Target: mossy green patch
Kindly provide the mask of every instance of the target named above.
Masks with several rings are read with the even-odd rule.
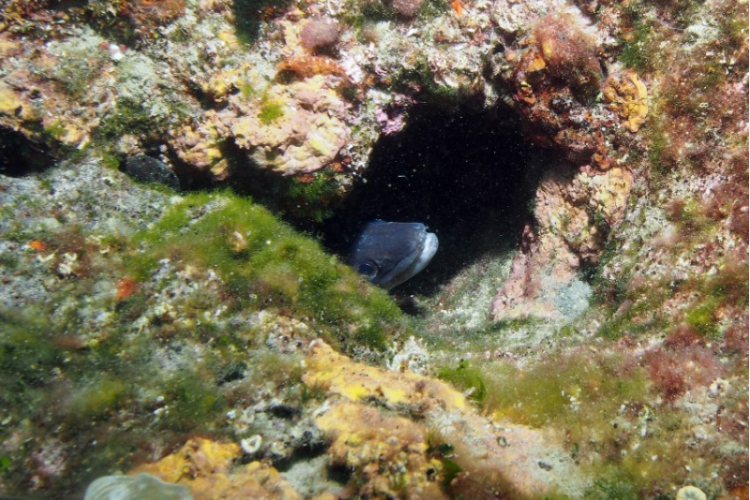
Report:
[[[667,484],[671,481],[680,481],[684,474],[684,466],[695,459],[684,452],[682,415],[669,406],[652,407],[655,398],[647,372],[629,357],[610,352],[593,352],[587,349],[577,349],[566,353],[540,359],[521,368],[509,362],[478,362],[469,372],[472,377],[465,377],[470,385],[475,378],[481,378],[486,391],[481,405],[494,419],[548,429],[555,429],[565,436],[565,442],[572,459],[589,469],[592,475],[599,478],[589,490],[586,498],[640,498],[639,493],[655,484]],[[466,382],[454,376],[460,386],[467,386]]]
[[[385,292],[363,283],[360,277],[337,259],[325,253],[317,242],[296,232],[265,209],[249,200],[227,192],[213,194],[197,193],[186,196],[149,229],[136,234],[131,242],[136,250],[128,256],[128,273],[140,281],[148,278],[165,258],[182,266],[192,265],[200,269],[214,269],[239,307],[255,310],[262,308],[290,309],[294,316],[308,318],[330,340],[364,342],[368,345],[383,347],[387,330],[396,328],[401,312]]]
[[[668,320],[663,317],[658,310],[658,302],[654,300],[645,299],[628,308],[621,314],[615,314],[598,329],[597,335],[609,340],[616,340],[626,335],[641,336],[649,332],[662,331],[668,324]],[[664,295],[659,295],[659,297],[664,297]]]
[[[71,97],[80,98],[86,94],[92,81],[101,73],[106,61],[106,53],[101,50],[97,50],[93,46],[80,43],[78,44],[69,44],[66,48],[66,56],[60,59],[59,63],[55,65],[52,74],[53,79],[61,83],[63,88]]]
[[[686,313],[685,318],[686,322],[702,335],[709,338],[717,338],[719,333],[718,326],[718,321],[716,315],[716,311],[720,301],[714,297],[710,297],[700,303]]]
[[[623,471],[613,470],[603,475],[594,482],[586,491],[584,497],[585,500],[637,500],[641,498],[632,478]]]
[[[642,72],[651,70],[655,65],[655,52],[653,52],[652,41],[654,37],[654,25],[646,20],[642,20],[637,22],[628,34],[628,38],[621,40],[623,47],[620,57],[620,61],[626,66]]]
[[[64,365],[65,361],[63,353],[54,343],[54,331],[44,314],[25,314],[9,311],[0,310],[0,322],[3,332],[0,342],[0,377],[2,377],[0,391],[3,401],[32,406],[42,395],[41,388],[46,385],[51,371]]]
[[[641,374],[633,373],[626,378],[618,374],[619,359],[613,356],[596,359],[586,356],[569,355],[559,359],[544,360],[523,371],[506,365],[479,368],[484,377],[487,388],[485,403],[487,410],[524,424],[541,427],[553,422],[563,425],[576,426],[575,437],[583,441],[590,425],[610,427],[609,420],[615,417],[620,405],[642,400],[644,396],[644,380]]]
[[[127,134],[143,134],[147,135],[154,124],[150,112],[143,105],[126,98],[121,98],[117,100],[116,109],[109,113],[103,115],[99,132],[103,138],[111,140],[116,139]]]
[[[467,361],[462,360],[456,368],[443,367],[439,372],[437,376],[441,379],[449,382],[465,391],[469,391],[469,398],[474,401],[481,403],[484,401],[487,395],[487,388],[482,375],[481,371],[476,368],[471,367]]]
[[[50,137],[55,140],[60,140],[65,135],[66,131],[65,125],[62,120],[56,120],[44,129],[44,134]]]
[[[651,119],[647,125],[646,131],[648,142],[648,151],[647,155],[650,170],[656,174],[663,175],[667,173],[668,169],[667,163],[663,157],[665,149],[671,142],[661,118]],[[659,113],[657,108],[653,114]]]
[[[334,177],[334,173],[326,172],[321,172],[314,175],[312,182],[304,183],[293,178],[288,187],[287,194],[291,207],[289,211],[293,216],[309,219],[319,223],[331,217],[333,213],[332,204],[341,197],[340,188]]]
[[[125,382],[108,374],[104,373],[87,383],[83,383],[81,387],[70,395],[66,404],[68,414],[76,420],[83,420],[86,425],[93,418],[100,418],[110,411],[116,410],[119,404],[124,401],[126,397],[130,396],[128,387]]]
[[[423,21],[428,21],[446,13],[450,8],[450,2],[447,0],[425,0],[420,7],[417,13],[417,18]]]
[[[721,34],[719,39],[728,47],[741,47],[748,37],[748,20],[747,11],[741,3],[737,2],[725,2],[725,7],[727,11],[720,15],[716,16],[713,20],[717,24]]]
[[[274,100],[267,100],[269,101],[264,101],[258,115],[258,119],[265,125],[269,125],[285,115],[283,104],[281,102]]]
[[[168,405],[168,409],[162,421],[162,426],[171,430],[179,432],[188,432],[196,428],[206,429],[215,421],[217,416],[223,412],[226,407],[226,401],[222,394],[216,391],[213,378],[202,372],[198,368],[177,373],[163,383],[164,398]]]
[[[361,34],[367,23],[385,20],[396,20],[397,16],[394,10],[390,8],[383,2],[362,2],[355,0],[349,0],[344,11],[343,22],[347,25],[358,30],[361,39]]]
[[[249,100],[258,95],[258,91],[251,85],[247,83],[243,83],[245,84],[240,84],[239,88],[240,94],[245,100]]]

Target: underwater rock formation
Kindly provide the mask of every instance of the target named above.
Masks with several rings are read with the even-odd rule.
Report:
[[[747,498],[748,55],[746,3],[727,0],[677,2],[520,0],[251,2],[224,0],[94,0],[86,2],[0,0],[0,390],[0,496],[78,496],[95,478],[138,469],[187,484],[197,499],[214,493],[325,498],[363,495],[540,498],[663,498],[668,497]],[[342,214],[362,222],[384,216],[346,202],[375,175],[378,154],[407,140],[416,116],[437,116],[449,132],[469,109],[494,126],[516,128],[515,144],[497,143],[477,154],[528,159],[527,167],[488,161],[471,180],[462,175],[469,144],[445,134],[450,163],[427,155],[391,162],[392,181],[373,195],[388,199],[402,181],[411,189],[400,220],[424,220],[447,242],[456,228],[434,215],[436,205],[459,206],[450,182],[488,191],[505,167],[525,172],[495,194],[520,209],[487,216],[451,259],[459,263],[408,289],[411,317],[306,234],[318,234],[320,220]],[[156,159],[192,188],[232,187],[243,193],[175,191],[134,184],[117,169],[128,157]],[[409,181],[419,169],[429,169],[449,187],[439,194]],[[278,219],[294,219],[300,232]],[[504,213],[519,219],[503,226]],[[178,476],[185,466],[195,477]]]
[[[334,438],[333,450],[334,460],[355,468],[358,482],[364,485],[360,493],[371,491],[385,493],[406,481],[406,489],[417,497],[436,488],[431,482],[445,480],[449,492],[472,492],[478,498],[499,492],[519,498],[537,498],[557,489],[574,495],[583,490],[585,475],[565,455],[556,436],[501,421],[494,422],[476,414],[462,395],[443,382],[410,373],[395,373],[353,362],[321,342],[316,342],[310,350],[310,370],[302,377],[305,383],[359,404],[336,406],[315,422]],[[374,448],[383,451],[394,436],[400,445],[393,449],[394,468],[383,475],[374,473],[375,455],[369,456],[367,450]],[[361,404],[372,399],[387,409],[404,411],[419,416],[422,423],[383,416],[383,412]],[[559,482],[538,466],[537,462],[554,463],[558,471],[563,470],[567,481]],[[451,452],[430,450],[441,443],[449,443]],[[402,477],[403,467],[396,467],[394,461],[406,460],[408,473]],[[408,459],[397,452],[405,443],[409,448]],[[436,458],[443,464],[440,468],[432,462]],[[432,442],[425,437],[433,434]]]
[[[264,168],[271,168],[285,175],[290,175],[313,172],[332,162],[345,143],[349,134],[348,127],[342,119],[345,112],[345,104],[322,75],[317,75],[302,82],[295,82],[288,86],[273,86],[267,89],[259,109],[244,109],[244,105],[239,105],[246,115],[233,122],[232,131],[237,145],[248,151],[253,161]]]
[[[632,187],[632,173],[618,166],[600,174],[583,169],[576,173],[567,165],[563,164],[551,170],[541,179],[534,202],[534,225],[525,228],[520,249],[514,259],[509,277],[493,301],[491,313],[495,320],[536,317],[559,318],[580,313],[586,306],[571,307],[567,300],[564,314],[560,310],[562,295],[573,296],[572,289],[566,285],[574,282],[583,265],[593,266],[598,263],[609,228],[617,224],[624,214],[625,206]],[[579,300],[587,300],[586,293]]]
[[[301,498],[274,467],[255,461],[241,467],[231,468],[231,462],[242,454],[240,447],[235,443],[222,444],[199,438],[187,442],[179,451],[162,459],[157,463],[139,466],[132,473],[147,473],[178,484],[190,490],[195,500],[205,500],[221,498],[271,498],[281,500],[297,500]]]

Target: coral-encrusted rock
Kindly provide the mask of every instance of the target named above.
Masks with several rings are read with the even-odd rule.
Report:
[[[394,497],[405,494],[407,498],[428,498],[437,500],[446,498],[440,487],[443,477],[441,461],[429,454],[428,430],[425,426],[402,417],[384,415],[376,409],[362,404],[342,403],[336,405],[316,420],[316,424],[333,440],[329,453],[331,464],[356,471],[362,485],[356,493],[360,496],[381,498]]]
[[[551,14],[539,20],[534,29],[533,35],[544,59],[545,65],[552,76],[563,80],[573,87],[588,92],[596,90],[603,76],[601,67],[597,59],[595,40],[584,33],[577,25],[577,20],[572,18],[565,19],[558,14]]]
[[[304,383],[310,386],[324,387],[330,393],[337,394],[353,401],[366,400],[370,398],[377,398],[390,408],[410,406],[416,408],[430,407],[439,404],[447,404],[452,408],[465,409],[467,405],[462,395],[457,391],[445,383],[416,374],[391,372],[375,367],[352,362],[349,358],[338,353],[322,341],[317,341],[311,346],[310,369],[303,377]]]
[[[614,134],[617,118],[613,111],[594,98],[600,88],[603,77],[598,51],[605,43],[605,35],[587,23],[578,13],[566,11],[535,20],[533,30],[504,52],[504,61],[493,61],[494,71],[499,78],[501,88],[510,90],[514,107],[527,122],[530,136],[536,144],[557,149],[570,161],[578,165],[591,165],[600,170],[607,170],[614,165],[614,151],[609,138]]]
[[[543,268],[541,262],[544,254],[540,251],[539,238],[528,224],[524,229],[521,246],[514,257],[508,278],[498,291],[491,305],[491,317],[495,321],[533,317],[542,318],[558,318],[560,314],[555,311],[553,303],[548,301],[539,300],[539,276],[534,272],[550,266],[548,261]],[[561,263],[557,272],[551,272],[552,275],[563,273],[557,280],[568,281],[574,277],[573,269],[578,265],[578,259],[563,244],[556,253]],[[567,261],[560,259],[563,255],[567,257]],[[547,241],[555,242],[548,237]]]
[[[170,143],[178,157],[187,164],[200,171],[209,171],[215,180],[225,180],[229,175],[229,165],[221,149],[222,142],[230,135],[230,127],[224,121],[230,122],[232,118],[209,109],[204,116],[204,121],[199,124],[186,124],[173,133]]]
[[[421,489],[426,494],[421,498],[441,498],[426,495],[433,490],[429,468],[438,478],[444,472],[436,466],[428,467],[433,462],[425,443],[425,435],[433,434],[433,444],[443,441],[455,447],[456,453],[450,458],[465,470],[449,478],[454,494],[463,493],[469,498],[486,498],[489,493],[510,498],[541,497],[555,490],[576,497],[581,495],[586,480],[561,446],[559,438],[553,434],[518,425],[495,423],[477,414],[461,394],[444,382],[407,372],[400,373],[353,362],[348,357],[338,354],[322,341],[314,341],[307,360],[309,368],[302,380],[308,385],[324,389],[334,400],[338,397],[358,404],[339,404],[330,409],[315,421],[334,441],[329,455],[334,462],[355,468],[351,484],[359,485],[358,493],[386,492],[393,487],[394,471],[407,471],[402,479],[415,493]],[[409,414],[421,416],[417,422],[399,417],[389,416],[384,408],[409,409]],[[367,401],[377,401],[377,407],[364,406]],[[395,453],[394,443],[401,445],[401,453]],[[539,463],[554,467],[555,475]],[[385,458],[381,461],[373,459],[380,453]]]
[[[584,207],[573,202],[573,187],[571,171],[563,172],[554,171],[547,173],[541,182],[536,194],[534,216],[537,223],[542,247],[548,246],[552,248],[565,248],[570,251],[576,256],[576,260],[594,263],[598,260],[598,255],[602,247],[603,237],[599,232]],[[561,259],[557,256],[552,258],[557,262],[573,263],[573,259]],[[554,245],[546,245],[546,239],[559,239]],[[576,270],[579,265],[572,265],[572,271]]]
[[[615,167],[606,172],[595,175],[590,175],[584,170],[575,176],[570,194],[573,202],[585,204],[597,214],[601,215],[611,228],[623,218],[633,183],[633,176],[629,169]]]
[[[256,461],[244,466],[232,468],[232,461],[241,455],[240,446],[234,443],[221,444],[200,437],[187,442],[179,451],[155,463],[142,465],[133,469],[132,474],[145,472],[158,477],[167,482],[181,484],[188,487],[196,500],[263,498],[279,500],[297,500],[301,498],[273,466]]]
[[[635,73],[631,72],[623,74],[611,75],[606,81],[602,92],[604,97],[609,102],[608,106],[617,113],[619,117],[625,121],[625,125],[631,132],[635,133],[645,121],[648,111],[647,90],[645,85]]]
[[[569,167],[563,166],[546,174],[536,192],[534,216],[536,221],[536,228],[527,227],[524,232],[522,244],[513,261],[510,276],[504,285],[499,289],[491,307],[491,315],[495,321],[528,317],[559,318],[563,315],[557,304],[558,291],[566,289],[575,278],[581,263],[596,264],[603,249],[606,226],[613,227],[622,217],[633,182],[632,175],[628,170],[617,167],[603,173],[592,173],[585,168],[576,173]]]
[[[289,85],[275,85],[268,89],[262,101],[250,106],[242,103],[241,108],[249,108],[247,115],[236,120],[231,126],[237,145],[246,150],[257,165],[288,175],[313,172],[332,162],[345,143],[349,134],[349,128],[340,117],[344,114],[345,104],[331,87],[331,81],[324,75],[318,75]]]

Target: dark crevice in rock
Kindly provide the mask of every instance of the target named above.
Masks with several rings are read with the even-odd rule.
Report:
[[[55,160],[49,148],[43,144],[35,143],[19,132],[0,126],[0,174],[17,177],[43,171],[52,166]]]
[[[503,109],[477,110],[465,108],[447,111],[437,106],[419,105],[411,110],[409,124],[400,134],[381,138],[375,146],[368,169],[362,182],[358,184],[332,217],[320,227],[324,243],[332,251],[345,257],[363,225],[374,219],[405,222],[422,222],[438,235],[440,243],[439,250],[426,270],[397,289],[398,294],[418,293],[432,295],[464,267],[489,254],[496,254],[518,245],[524,222],[529,219],[529,208],[538,180],[539,170],[531,167],[530,157],[535,150],[523,140],[518,123],[511,112]]]
[[[340,465],[331,465],[328,469],[328,479],[337,483],[344,485],[348,484],[353,472],[353,471],[344,466]]]
[[[227,139],[222,146],[223,157],[229,161],[230,174],[227,183],[238,194],[252,197],[256,202],[260,203],[300,231],[310,233],[316,232],[318,225],[315,220],[322,220],[330,214],[331,207],[342,196],[333,178],[334,174],[324,169],[312,175],[313,183],[303,183],[291,176],[284,176],[256,164],[232,139]]]
[[[221,146],[222,156],[228,160],[230,173],[228,182],[232,189],[239,194],[252,196],[258,202],[277,212],[281,209],[279,201],[283,192],[283,186],[290,180],[276,173],[258,166],[253,160],[248,157],[247,152],[238,146],[232,138],[228,138]]]
[[[192,191],[205,190],[213,187],[213,180],[211,179],[210,172],[196,170],[195,167],[182,160],[173,149],[168,146],[164,148],[160,146],[154,150],[153,155],[158,158],[158,151],[165,150],[165,156],[168,159],[173,171],[179,180],[181,191]]]
[[[311,460],[325,454],[328,450],[330,443],[322,439],[317,439],[311,436],[310,440],[304,443],[300,443],[294,448],[294,452],[289,456],[283,459],[273,460],[274,467],[280,472],[287,472],[297,463]]]

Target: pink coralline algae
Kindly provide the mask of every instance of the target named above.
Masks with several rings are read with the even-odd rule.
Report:
[[[391,135],[399,132],[404,128],[408,116],[407,111],[408,106],[414,101],[406,96],[402,97],[397,97],[394,101],[375,111],[375,118],[384,135]]]
[[[411,18],[415,16],[417,12],[420,8],[423,3],[423,0],[393,0],[392,5],[393,9],[397,12],[402,16],[407,18]]]
[[[339,27],[337,23],[330,19],[324,19],[320,18],[308,21],[301,30],[300,37],[301,45],[309,49],[319,49],[329,47],[337,43],[339,39]]]

